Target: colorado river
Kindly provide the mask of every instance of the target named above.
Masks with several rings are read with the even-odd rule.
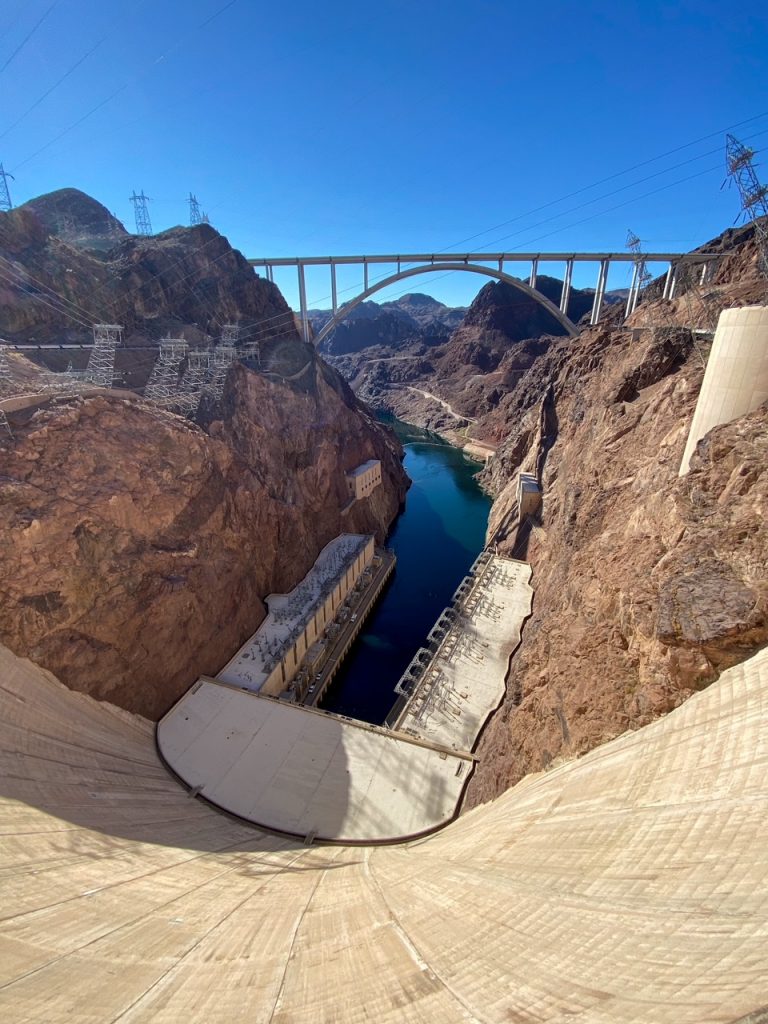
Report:
[[[398,518],[387,542],[398,558],[394,575],[321,704],[325,709],[376,724],[382,723],[395,700],[394,687],[416,650],[425,643],[427,634],[483,546],[490,505],[474,478],[481,466],[435,436],[397,421],[392,423],[406,451],[405,468],[413,483],[407,495],[405,510]]]

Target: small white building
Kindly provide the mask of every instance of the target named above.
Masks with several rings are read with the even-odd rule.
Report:
[[[346,474],[347,483],[350,497],[355,500],[359,500],[368,496],[382,481],[381,464],[380,460],[369,460]]]

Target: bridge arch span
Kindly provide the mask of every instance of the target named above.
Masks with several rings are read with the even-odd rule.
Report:
[[[541,305],[552,315],[571,337],[578,335],[578,330],[573,322],[552,302],[540,292],[529,285],[505,272],[479,264],[464,262],[442,262],[438,264],[427,264],[400,271],[376,283],[339,309],[317,334],[314,340],[315,345],[319,346],[348,316],[352,310],[378,292],[400,281],[417,275],[442,271],[464,271],[479,274],[499,281],[503,281],[533,299]]]

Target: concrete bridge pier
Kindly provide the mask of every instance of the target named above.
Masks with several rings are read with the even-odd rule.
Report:
[[[307,304],[304,263],[298,263],[298,270],[301,328],[302,340],[306,343],[310,343],[310,335]]]
[[[537,257],[531,260],[531,268],[529,282],[529,288],[535,289],[536,287],[538,271],[538,265],[539,261]]]
[[[570,294],[574,262],[571,258],[566,264],[559,308],[564,315],[567,315],[567,310]]]
[[[677,264],[671,261],[665,279],[663,295],[663,299],[672,300],[676,286],[677,270]]]
[[[331,262],[330,266],[331,274],[331,284],[332,306],[332,310],[333,316],[336,316],[338,311],[337,294],[336,266],[334,262]]]
[[[607,259],[603,259],[600,264],[597,286],[595,292],[590,321],[590,325],[596,325],[599,321],[601,308],[605,292],[610,261]]]

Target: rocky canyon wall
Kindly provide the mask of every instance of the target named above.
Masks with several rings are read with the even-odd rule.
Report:
[[[619,733],[642,726],[668,711],[768,642],[768,535],[764,526],[768,502],[768,407],[716,429],[699,446],[687,477],[677,477],[710,343],[684,326],[701,293],[669,303],[649,297],[632,321],[648,327],[637,336],[612,324],[584,331],[578,339],[553,341],[479,427],[504,439],[482,476],[495,498],[489,530],[501,550],[533,564],[534,607],[511,667],[504,704],[489,724],[478,748],[481,760],[468,790],[468,807],[490,798],[525,775],[587,751]],[[759,301],[764,289],[754,272],[754,250],[749,233],[737,237],[738,255],[726,258],[705,300],[717,310],[729,304]],[[522,530],[513,529],[516,475],[520,469],[538,475],[543,493],[543,508]]]

